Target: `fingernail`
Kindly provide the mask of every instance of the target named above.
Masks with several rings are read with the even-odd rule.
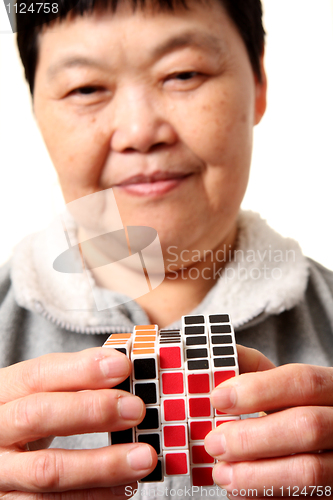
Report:
[[[219,464],[215,465],[213,473],[215,483],[219,485],[221,487],[226,487],[231,484],[232,480],[232,468],[230,465],[223,463],[225,464]]]
[[[100,361],[100,368],[104,377],[111,378],[115,378],[115,377],[119,378],[124,377],[129,373],[128,364],[128,359],[124,356],[116,355],[114,356],[107,356]]]
[[[127,459],[128,463],[132,470],[138,471],[147,469],[151,467],[153,462],[152,457],[151,450],[148,445],[142,445],[144,446],[139,446],[131,450],[127,455]]]
[[[211,397],[211,401],[213,406],[219,410],[225,409],[232,408],[236,405],[237,400],[237,396],[236,391],[233,387],[226,387],[224,388],[216,389],[212,392]]]
[[[139,398],[135,396],[126,396],[120,398],[118,404],[119,415],[126,420],[137,420],[141,417],[144,410],[144,405],[143,401]]]
[[[206,450],[210,455],[214,456],[218,456],[223,454],[226,450],[226,439],[224,434],[219,434],[215,432],[211,432],[206,436],[205,441],[205,446]]]

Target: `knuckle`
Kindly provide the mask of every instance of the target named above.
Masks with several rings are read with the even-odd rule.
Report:
[[[308,407],[308,408],[299,410],[297,413],[296,423],[299,439],[304,450],[305,451],[310,451],[314,449],[322,447],[323,436],[325,436],[325,423],[322,418],[319,412],[314,408]]]
[[[106,424],[111,420],[112,420],[116,417],[115,410],[115,406],[114,399],[110,395],[110,391],[106,390],[100,391],[90,391],[85,394],[85,398],[84,405],[86,414],[91,422],[97,423],[101,425]]]
[[[84,393],[84,400],[82,406],[82,412],[86,415],[89,422],[98,423],[105,418],[105,413],[103,410],[103,404],[101,400],[100,394],[95,394],[93,390],[88,392]]]
[[[296,377],[295,382],[300,391],[302,396],[308,398],[313,399],[322,393],[326,385],[325,380],[322,373],[317,367],[309,365],[301,365],[296,367]]]
[[[23,385],[27,387],[31,393],[39,392],[41,391],[43,379],[45,378],[44,367],[43,369],[44,364],[41,357],[22,364],[23,369],[21,374],[22,378]]]
[[[252,449],[251,442],[252,444],[252,435],[250,431],[250,428],[245,428],[243,426],[239,426],[238,435],[239,443],[241,454],[246,456],[251,453]]]
[[[22,433],[27,433],[30,435],[26,437],[34,437],[36,434],[36,430],[38,430],[40,435],[44,412],[43,409],[43,404],[42,400],[40,396],[36,394],[32,396],[27,397],[17,400],[15,405],[13,406],[13,410],[9,416],[11,420],[11,425],[18,431]]]
[[[298,470],[297,478],[299,476],[304,484],[309,485],[313,485],[318,486],[323,484],[324,477],[324,473],[322,461],[320,455],[312,454],[301,456],[295,464]]]
[[[64,475],[64,471],[63,462],[60,454],[52,452],[52,449],[45,452],[37,452],[31,463],[30,468],[31,486],[35,489],[43,492],[52,491],[59,489],[61,480]]]

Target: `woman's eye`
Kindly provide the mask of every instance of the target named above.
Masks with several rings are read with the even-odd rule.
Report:
[[[198,76],[198,72],[192,71],[190,72],[182,72],[175,75],[173,76],[177,79],[182,81],[191,80],[189,79],[196,77],[194,76]]]
[[[74,90],[73,93],[75,93],[83,95],[88,95],[92,94],[100,89],[96,88],[98,87],[88,86],[84,86],[86,87],[81,87]]]
[[[199,72],[195,71],[184,71],[180,72],[176,72],[169,75],[164,82],[170,90],[181,91],[188,91],[193,90],[200,86],[200,85],[205,79],[205,75]]]

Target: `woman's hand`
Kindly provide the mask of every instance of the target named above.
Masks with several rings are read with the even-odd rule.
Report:
[[[214,469],[214,481],[232,496],[242,498],[269,498],[281,496],[310,496],[314,498],[333,496],[333,418],[333,368],[329,368],[299,364],[290,364],[276,368],[265,356],[254,350],[238,346],[239,363],[242,374],[221,384],[212,392],[211,400],[214,407],[224,412],[237,415],[263,411],[271,413],[258,418],[226,422],[207,435],[205,442],[207,452],[219,460]]]
[[[35,499],[37,494],[52,493],[52,500],[74,499],[97,499],[128,498],[125,492],[134,490],[134,482],[150,473],[155,467],[157,460],[156,453],[149,445],[137,443],[109,446],[99,449],[80,450],[46,449],[26,451],[30,449],[35,449],[55,435],[62,436],[85,433],[119,431],[136,425],[144,418],[145,408],[141,399],[126,392],[110,388],[127,378],[131,371],[131,364],[126,356],[110,348],[96,348],[70,354],[51,354],[0,369],[0,498],[17,499]],[[133,486],[125,491],[125,485]],[[43,499],[44,495],[37,497]]]

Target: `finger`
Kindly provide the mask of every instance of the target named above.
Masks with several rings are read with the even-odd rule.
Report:
[[[296,407],[264,417],[225,422],[206,436],[205,446],[208,453],[219,460],[233,462],[274,457],[281,457],[297,453],[314,452],[324,449],[333,449],[333,434],[328,431],[333,425],[333,409],[329,407]]]
[[[237,344],[237,350],[240,373],[254,372],[261,371],[270,370],[276,366],[265,356],[258,350],[252,348],[248,348],[241,345]]]
[[[88,389],[110,388],[116,385],[128,377],[131,371],[131,363],[125,355],[113,349],[107,348],[94,348],[75,353],[49,354],[30,360],[15,364],[0,370],[0,404],[37,392],[70,391],[76,391]]]
[[[109,487],[129,484],[146,476],[153,470],[157,462],[157,456],[155,450],[147,444],[132,443],[123,445],[115,445],[97,449],[87,450],[73,450],[53,449],[29,452],[10,452],[6,454],[0,455],[0,491],[10,491],[14,490],[39,493],[45,493],[49,492],[56,493],[69,490],[80,490],[96,488],[109,488]]]
[[[72,393],[36,393],[0,406],[0,429],[6,429],[6,432],[0,432],[0,446],[5,447],[19,443],[24,445],[29,442],[53,435],[66,436],[85,433],[118,431],[135,426],[140,423],[145,414],[145,405],[140,398],[124,391],[104,389],[100,390],[76,392]]]
[[[0,499],[7,500],[119,500],[131,498],[131,497],[137,490],[137,483],[133,483],[125,486],[117,486],[109,488],[98,488],[86,490],[75,490],[59,493],[44,493],[41,498],[41,494],[30,493],[17,491],[5,492],[0,492]]]
[[[216,484],[229,492],[245,490],[256,490],[258,497],[264,496],[265,489],[269,488],[273,489],[273,496],[280,496],[283,491],[283,496],[293,496],[288,494],[290,487],[308,488],[316,486],[317,490],[313,492],[314,497],[317,493],[320,496],[318,488],[333,487],[333,453],[323,453],[321,454],[303,454],[280,458],[265,460],[260,460],[234,463],[220,462],[216,464],[213,470],[213,477]]]
[[[303,406],[307,405],[328,406],[333,405],[333,394],[332,390],[333,374],[333,368],[322,367],[302,364],[289,364],[266,371],[254,373],[246,373],[220,384],[211,394],[211,402],[214,407],[227,413],[235,414],[252,413],[263,410],[268,411],[294,406]]]

